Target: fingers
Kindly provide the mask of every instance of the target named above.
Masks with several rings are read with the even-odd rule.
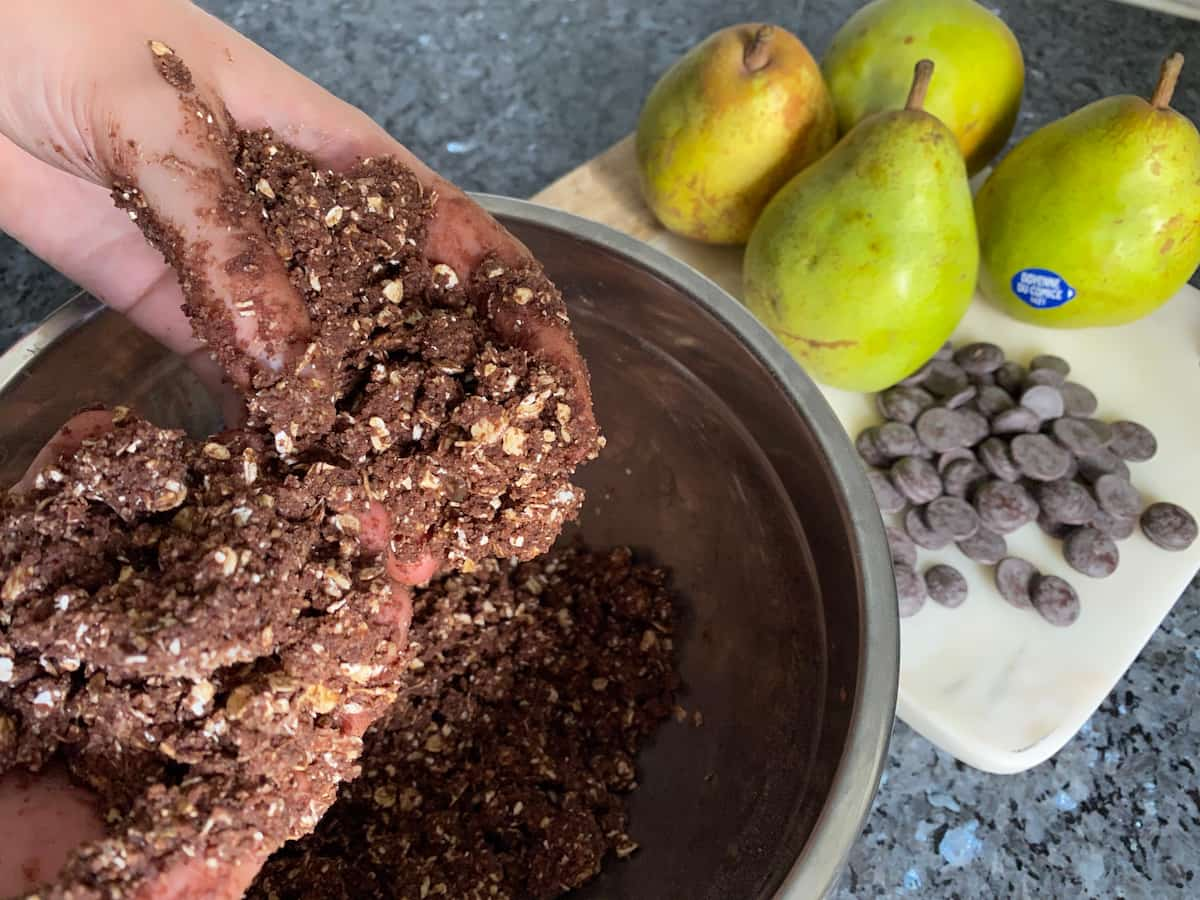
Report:
[[[6,232],[108,305],[128,316],[133,322],[175,352],[186,356],[201,350],[182,309],[182,297],[175,274],[163,265],[161,254],[147,244],[124,212],[114,206],[108,189],[54,167],[31,156],[8,139],[0,135],[0,223]],[[36,217],[27,213],[37,209]]]
[[[34,486],[35,479],[48,466],[67,455],[74,453],[84,441],[98,437],[112,429],[112,410],[101,410],[86,411],[74,416],[53,435],[37,454],[21,479],[12,489],[17,492],[27,491]]]
[[[13,770],[0,777],[0,896],[8,897],[25,894],[43,882],[51,880],[77,845],[103,837],[104,825],[92,794],[70,782],[63,768],[56,766],[36,775]]]
[[[438,570],[438,562],[431,556],[426,556],[413,563],[400,563],[390,549],[392,532],[390,515],[383,504],[371,501],[364,512],[358,516],[360,523],[360,540],[364,549],[371,553],[387,553],[387,565],[388,575],[400,585],[419,585],[428,581]]]
[[[87,843],[101,839],[107,834],[94,794],[74,784],[63,769],[57,766],[35,775],[13,770],[0,777],[0,897],[21,896],[54,879],[72,852]],[[236,900],[244,895],[268,857],[264,854],[232,864],[196,857],[173,867],[140,885],[134,896],[140,900]]]
[[[369,553],[386,553],[388,575],[401,586],[423,585],[435,575],[439,567],[437,559],[427,555],[413,563],[400,563],[390,549],[392,533],[390,517],[385,506],[377,502],[370,502],[366,510],[359,515],[362,547]],[[20,492],[30,490],[39,474],[56,461],[75,452],[85,440],[95,439],[112,429],[113,411],[105,409],[84,411],[73,417],[56,432],[39,452],[13,490]]]
[[[418,585],[425,584],[437,573],[439,566],[437,560],[430,556],[425,556],[414,563],[402,563],[389,551],[387,566],[389,576],[399,583],[405,585]]]
[[[217,94],[204,79],[202,67],[194,77],[154,28],[181,33],[194,21],[210,21],[182,4],[129,3],[146,16],[134,21],[69,2],[89,24],[87,44],[59,41],[55,11],[4,15],[0,23],[0,56],[9,59],[23,46],[39,47],[39,65],[5,83],[0,111],[0,133],[47,165],[113,190],[118,204],[182,276],[186,313],[229,372],[244,383],[256,371],[278,372],[309,330],[306,313],[279,260],[267,243],[256,209],[244,199],[236,182],[230,149],[230,126]],[[167,278],[147,284],[135,304],[146,303],[172,332],[178,328],[154,294],[173,295]],[[39,169],[40,188],[46,190],[59,180]],[[88,199],[85,188],[75,188],[74,199]],[[8,229],[11,211],[0,220]],[[56,238],[46,238],[48,250]]]
[[[0,64],[15,67],[13,79],[0,79],[11,96],[0,97],[0,129],[48,164],[102,184],[137,188],[120,194],[122,202],[175,262],[197,276],[184,279],[189,312],[199,320],[202,336],[215,344],[225,368],[244,383],[256,363],[276,372],[308,331],[305,313],[273,253],[266,249],[256,217],[229,203],[228,125],[221,113],[221,100],[244,127],[272,127],[285,139],[339,169],[366,155],[393,155],[405,162],[439,198],[426,247],[431,260],[451,265],[463,279],[488,253],[513,266],[528,257],[528,251],[476,204],[417,159],[364,114],[332,96],[203,11],[182,4],[129,0],[126,17],[98,16],[96,7],[77,1],[63,4],[75,15],[94,24],[85,53],[56,39],[62,12],[1,17]],[[577,377],[575,414],[591,416],[583,363],[565,325],[551,323],[523,329],[518,315],[499,315],[496,325],[510,342],[543,355]],[[175,306],[175,287],[161,272],[124,301],[126,310],[177,346],[185,342]],[[36,72],[58,72],[57,90],[31,82],[30,67],[19,67],[19,46],[49,46]],[[23,203],[0,205],[9,209],[27,208],[60,186],[44,172],[34,173],[32,197],[13,189]],[[57,265],[63,242],[37,234],[18,234]],[[101,66],[107,77],[84,97],[79,95]],[[16,98],[27,96],[52,99],[31,108]],[[82,108],[84,124],[73,131],[70,127]],[[156,40],[154,57],[145,49],[147,39]],[[13,179],[0,177],[0,192]],[[10,226],[0,210],[0,225]]]
[[[222,860],[196,857],[175,865],[140,885],[133,896],[134,900],[238,900],[245,894],[266,861],[268,854],[256,855],[232,864]]]
[[[462,191],[437,174],[362,111],[342,101],[216,19],[203,14],[206,21],[191,47],[211,62],[211,81],[235,120],[244,128],[272,128],[287,142],[308,153],[335,170],[343,170],[366,156],[393,156],[413,170],[426,189],[437,192],[439,200],[428,236],[428,254],[433,261],[447,263],[463,279],[488,253],[497,254],[513,265],[529,256],[528,250]],[[188,65],[201,65],[185,54]]]
[[[437,174],[362,112],[325,91],[238,34],[230,32],[230,61],[215,68],[214,81],[229,107],[232,116],[245,127],[271,127],[289,142],[335,169],[345,169],[366,156],[395,156],[411,168],[427,189],[437,192],[439,198],[428,234],[425,254],[433,261],[450,265],[463,280],[488,255],[514,267],[531,259],[530,251],[467,195]],[[496,310],[494,325],[507,341],[542,357],[574,376],[573,410],[588,428],[594,425],[590,388],[585,365],[574,338],[565,321],[539,322],[533,328],[521,319],[519,309]],[[287,92],[283,86],[303,82],[305,89]]]

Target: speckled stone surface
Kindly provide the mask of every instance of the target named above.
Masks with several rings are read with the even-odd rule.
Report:
[[[432,165],[466,188],[524,197],[602,150],[632,129],[645,91],[677,55],[711,31],[750,16],[789,26],[818,54],[856,1],[763,0],[734,10],[724,0],[529,0],[484,4],[462,0],[364,0],[332,6],[319,0],[203,0],[202,5],[336,93],[366,110]],[[1195,582],[1101,710],[1055,759],[1024,775],[996,778],[967,769],[898,724],[883,785],[864,835],[853,849],[838,897],[1200,897],[1200,588]],[[1149,93],[1164,52],[1181,48],[1192,60],[1173,105],[1200,121],[1200,24],[1104,0],[1006,0],[994,3],[1022,41],[1029,69],[1017,137],[1097,97],[1120,92]],[[0,235],[0,349],[8,345],[66,298],[72,285]]]

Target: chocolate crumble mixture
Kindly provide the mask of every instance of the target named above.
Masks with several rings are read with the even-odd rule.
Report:
[[[364,542],[364,518],[386,510],[392,521],[390,552],[402,564],[430,554],[464,573],[497,570],[493,558],[528,560],[547,550],[583,500],[569,477],[601,445],[579,372],[568,372],[506,339],[496,322],[552,323],[561,331],[567,320],[562,298],[533,261],[514,266],[489,257],[467,278],[424,258],[426,231],[438,201],[393,159],[367,159],[341,174],[329,171],[268,133],[231,130],[226,138],[233,175],[218,214],[226,223],[261,219],[269,246],[256,241],[231,266],[252,283],[266,252],[278,255],[304,302],[311,329],[305,345],[280,370],[252,372],[245,426],[200,442],[116,408],[110,431],[40,473],[30,492],[0,500],[0,771],[16,766],[36,771],[60,753],[76,778],[95,789],[108,810],[109,838],[77,850],[45,897],[123,897],[135,884],[194,858],[236,860],[269,851],[312,830],[343,782],[358,775],[362,730],[389,706],[410,675],[382,548]],[[200,248],[186,248],[131,181],[118,185],[113,196],[178,271],[193,329],[228,368],[234,365],[231,327],[199,270]],[[168,46],[151,42],[159,70],[210,128],[218,121],[194,95],[190,75]],[[269,299],[250,295],[234,304],[238,316],[269,315]]]
[[[390,706],[404,673],[390,586],[377,559],[362,552],[338,500],[334,469],[283,478],[284,465],[248,433],[198,444],[118,410],[112,431],[42,473],[29,496],[3,500],[4,605],[0,620],[0,765],[39,769],[60,750],[74,776],[96,791],[106,808],[111,837],[76,850],[45,897],[123,897],[143,880],[194,857],[244,859],[309,831],[335,797],[338,782],[357,775],[361,727]],[[311,512],[307,490],[330,498]]]
[[[662,571],[634,564],[627,549],[601,553],[574,547],[519,566],[489,561],[474,574],[450,576],[417,595],[406,678],[395,706],[366,735],[360,779],[342,786],[337,801],[313,833],[273,855],[248,896],[262,900],[401,898],[554,898],[594,878],[606,856],[626,857],[638,847],[628,833],[623,797],[637,786],[635,758],[639,747],[672,712],[677,681],[672,648],[674,614]]]

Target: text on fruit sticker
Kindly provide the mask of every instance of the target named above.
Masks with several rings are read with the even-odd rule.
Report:
[[[1029,268],[1017,272],[1012,278],[1011,289],[1020,300],[1031,307],[1039,309],[1055,308],[1068,302],[1076,296],[1076,290],[1068,284],[1066,280],[1053,271],[1037,268]]]

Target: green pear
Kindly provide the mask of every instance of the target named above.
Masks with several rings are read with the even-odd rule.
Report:
[[[978,251],[971,195],[964,163],[954,136],[944,124],[921,108],[934,64],[921,60],[905,108],[870,116],[850,131],[830,153],[792,179],[769,203],[751,235],[744,257],[744,302],[815,379],[829,386],[859,391],[877,391],[907,376],[933,355],[954,330],[970,303],[977,275]]]
[[[1110,326],[1132,321],[1153,311],[1177,292],[1200,265],[1200,134],[1193,123],[1168,106],[1184,60],[1176,53],[1163,64],[1159,83],[1150,101],[1129,94],[1098,100],[1037,131],[1017,146],[996,168],[975,198],[982,257],[981,290],[1018,319],[1058,327]]]
[[[653,87],[640,114],[636,135],[636,151],[643,194],[651,210],[668,230],[687,237],[715,244],[743,244],[767,201],[788,178],[825,153],[836,141],[836,122],[832,102],[816,62],[799,39],[779,26],[748,24],[729,27],[712,35],[678,60]]]
[[[1024,62],[1017,40],[1002,20],[973,0],[874,0],[855,13],[835,35],[821,64],[837,109],[840,130],[843,134],[866,116],[901,105],[908,87],[913,64],[919,59],[928,58],[935,62],[939,75],[926,100],[925,109],[943,121],[957,137],[971,175],[979,171],[1003,148],[1014,129],[1024,84]]]

